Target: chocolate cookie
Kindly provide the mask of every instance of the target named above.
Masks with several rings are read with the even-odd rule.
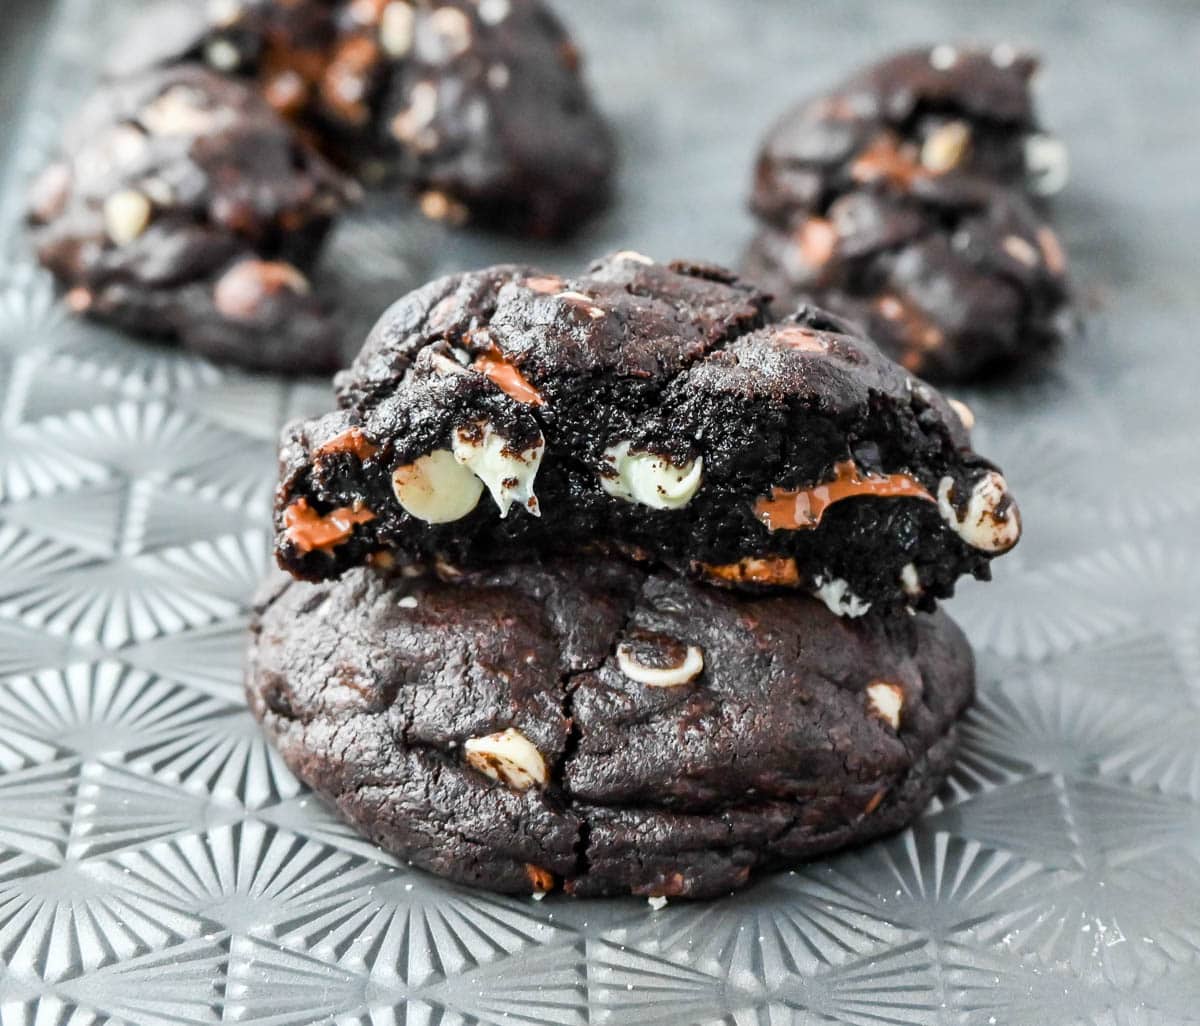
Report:
[[[109,65],[114,74],[185,60],[204,60],[219,71],[253,79],[272,106],[301,125],[331,158],[371,182],[394,178],[418,195],[420,209],[430,217],[460,223],[468,220],[534,236],[558,236],[570,232],[607,201],[615,155],[611,133],[594,107],[581,78],[579,53],[559,22],[540,0],[442,0],[438,3],[403,0],[222,0],[208,5],[172,2],[144,14]]]
[[[763,227],[748,250],[742,270],[774,295],[774,309],[781,314],[811,300],[860,323],[887,354],[914,373],[938,382],[971,380],[1055,347],[1071,328],[1065,254],[1055,233],[1023,198],[1010,190],[980,190],[980,202],[933,210],[906,198],[868,189],[845,193],[820,217],[808,217],[791,229]]]
[[[37,178],[29,204],[38,256],[67,286],[70,308],[139,333],[174,338],[197,353],[251,367],[296,372],[330,371],[343,363],[342,334],[323,303],[314,294],[305,272],[338,210],[353,196],[353,187],[302,142],[254,91],[196,65],[179,65],[110,83],[92,97],[67,137],[64,157]]]
[[[987,577],[989,560],[1015,545],[1020,531],[1018,512],[997,468],[973,452],[959,415],[939,394],[892,363],[850,325],[812,309],[771,324],[764,314],[767,296],[717,267],[657,263],[625,252],[598,263],[586,275],[568,280],[526,268],[502,267],[440,279],[400,301],[381,320],[351,369],[337,378],[340,410],[285,431],[277,507],[277,555],[282,566],[298,577],[325,578],[382,556],[406,562],[436,557],[467,565],[591,547],[657,561],[692,575],[744,587],[779,586],[808,589],[847,615],[908,605],[929,609],[965,573]]]
[[[1069,328],[1065,255],[1056,235],[1027,198],[1055,193],[1066,182],[1066,149],[1038,127],[1028,86],[1037,61],[1002,45],[989,51],[941,47],[904,52],[867,69],[839,88],[791,111],[770,132],[760,154],[751,206],[765,225],[747,255],[746,270],[774,291],[778,313],[810,300],[867,321],[877,342],[911,371],[939,380],[967,380],[1049,347]]]
[[[745,596],[611,561],[514,564],[447,583],[432,577],[357,571],[332,584],[280,583],[264,598],[256,615],[246,680],[250,705],[290,767],[372,841],[434,873],[499,891],[704,897],[743,886],[754,872],[782,866],[896,829],[918,814],[945,775],[956,749],[955,721],[973,694],[973,658],[961,633],[944,614],[840,619],[805,595]]]

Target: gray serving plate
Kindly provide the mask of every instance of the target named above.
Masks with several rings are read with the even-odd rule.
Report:
[[[331,261],[351,283],[364,321],[416,280],[452,268],[520,258],[565,271],[617,247],[731,262],[752,230],[742,203],[757,137],[787,102],[894,44],[975,37],[1033,42],[1047,53],[1043,110],[1071,146],[1074,171],[1058,217],[1076,268],[1088,331],[1040,373],[965,396],[979,415],[979,447],[1004,465],[1026,513],[1027,537],[987,585],[965,585],[951,606],[979,648],[982,682],[960,767],[918,824],[894,838],[772,878],[732,899],[651,910],[644,901],[509,900],[453,887],[379,855],[307,795],[264,744],[242,704],[239,666],[247,600],[266,565],[275,430],[286,417],[327,403],[327,387],[246,376],[67,319],[49,278],[32,263],[19,224],[21,194],[136,0],[0,1],[0,160],[0,657],[0,1024],[128,1023],[695,1024],[876,1023],[1141,1026],[1200,1022],[1200,218],[1200,10],[1185,0],[1105,4],[599,0],[560,2],[590,58],[590,75],[623,140],[622,194],[613,212],[565,250],[442,231],[378,204],[339,232]]]

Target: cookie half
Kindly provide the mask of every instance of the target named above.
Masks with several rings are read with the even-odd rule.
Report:
[[[255,617],[246,681],[250,705],[290,768],[371,840],[415,865],[452,879],[500,891],[702,897],[741,887],[757,872],[783,866],[897,829],[918,814],[943,779],[956,753],[955,723],[973,694],[973,659],[963,635],[944,614],[840,619],[808,596],[744,596],[616,561],[525,563],[447,581],[435,576],[357,571],[332,584],[282,581],[266,592]]]
[[[959,415],[939,393],[885,358],[857,328],[814,309],[770,323],[766,295],[718,267],[660,263],[624,252],[571,279],[510,265],[441,279],[401,300],[382,319],[351,369],[338,378],[339,410],[285,431],[277,509],[277,554],[282,566],[299,578],[328,578],[383,555],[406,563],[436,557],[468,565],[592,547],[659,562],[696,577],[745,588],[780,587],[812,591],[849,616],[903,606],[930,608],[964,574],[986,577],[989,561],[1016,544],[1020,531],[1018,511],[998,469],[973,451]]]

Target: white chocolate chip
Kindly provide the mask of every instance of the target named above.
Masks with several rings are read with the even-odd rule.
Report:
[[[602,475],[599,480],[605,492],[612,496],[658,509],[678,509],[687,505],[701,487],[704,460],[700,456],[682,466],[676,466],[664,457],[650,452],[630,451],[630,442],[624,441],[605,449],[603,461],[613,472],[611,476]]]
[[[450,450],[439,449],[419,458],[411,464],[399,467],[393,472],[393,490],[400,505],[411,515],[427,523],[436,524],[452,522],[467,516],[477,505],[483,491],[482,482],[472,471],[459,462]]]
[[[661,896],[651,896],[647,898],[648,903],[652,910],[656,911],[660,911],[668,905],[668,897],[659,895]]]
[[[546,896],[548,892],[544,891],[535,891],[531,893],[532,899],[536,901],[542,901]]]
[[[228,107],[208,108],[201,93],[187,86],[175,86],[165,91],[140,112],[138,119],[149,133],[160,136],[209,134],[220,130],[232,122],[235,116]]]
[[[604,310],[595,304],[590,297],[577,291],[568,290],[558,294],[556,298],[566,300],[574,305],[582,307],[589,317],[594,320],[601,319],[605,316]]]
[[[1006,42],[1002,42],[995,45],[991,51],[990,56],[991,61],[996,67],[1003,68],[1011,67],[1015,61],[1017,56],[1017,49],[1011,44]]]
[[[969,406],[965,403],[959,400],[952,398],[948,398],[947,402],[967,431],[972,430],[975,425],[976,421],[975,415]]]
[[[520,731],[510,727],[501,732],[466,740],[464,747],[468,764],[494,780],[502,781],[517,790],[526,790],[535,785],[544,787],[548,778],[546,763],[539,751]]]
[[[631,250],[625,250],[617,252],[612,259],[638,263],[645,265],[652,265],[656,262],[651,258],[641,253]]]
[[[241,63],[241,55],[236,46],[224,39],[214,39],[207,44],[204,50],[205,60],[216,70],[227,73],[237,70]]]
[[[487,25],[497,25],[506,19],[511,12],[510,0],[479,0],[478,9],[480,20]]]
[[[930,65],[937,70],[944,71],[949,69],[957,63],[959,55],[955,47],[945,44],[941,44],[932,49],[929,56]]]
[[[423,80],[414,84],[410,92],[408,107],[394,117],[391,123],[392,134],[400,141],[410,141],[415,138],[432,123],[437,114],[438,98],[438,90],[436,85],[429,81]]]
[[[415,609],[418,605],[417,597],[409,595],[403,597],[398,600],[397,604],[399,608],[408,609]]]
[[[1033,192],[1041,196],[1050,196],[1062,190],[1069,178],[1069,155],[1066,145],[1060,139],[1044,134],[1034,134],[1024,140],[1024,153],[1027,184]]]
[[[235,24],[242,16],[244,8],[241,0],[208,0],[207,7],[207,19],[210,25],[217,28],[227,28]]]
[[[148,197],[134,189],[123,189],[109,196],[104,202],[103,211],[104,222],[108,236],[118,246],[127,244],[135,240],[144,232],[150,221],[152,213],[152,205]]]
[[[384,7],[380,18],[379,29],[380,44],[388,55],[393,58],[403,58],[413,49],[415,14],[413,7],[405,0],[393,0]]]
[[[935,174],[943,174],[952,170],[961,163],[970,143],[970,127],[964,121],[951,121],[941,125],[930,133],[923,142],[920,153],[920,162],[926,169]]]
[[[454,7],[444,6],[434,10],[428,17],[428,27],[436,40],[436,46],[428,56],[435,61],[450,60],[464,53],[470,46],[472,32],[470,18],[462,11]]]
[[[855,618],[865,615],[871,608],[871,603],[863,600],[853,593],[845,580],[837,578],[826,578],[819,576],[815,579],[815,595],[822,600],[829,610],[836,615]]]
[[[175,195],[173,187],[166,181],[158,177],[149,177],[140,182],[140,190],[148,196],[155,205],[161,208],[169,207],[174,203]]]
[[[703,652],[698,646],[688,645],[683,660],[675,667],[662,667],[644,664],[638,660],[636,646],[623,642],[617,648],[616,657],[619,668],[624,675],[635,682],[652,687],[674,687],[686,684],[693,680],[703,671],[704,663]]]
[[[914,564],[909,563],[902,568],[900,576],[902,588],[907,596],[915,599],[921,597],[924,591],[917,568]]]
[[[1011,498],[1005,479],[998,472],[989,471],[974,484],[964,513],[961,517],[951,500],[955,485],[950,477],[944,477],[938,485],[938,506],[941,516],[950,527],[966,544],[978,550],[996,554],[1006,552],[1016,544],[1021,534],[1020,515],[1017,507]]]
[[[489,66],[486,75],[486,80],[489,87],[494,91],[499,91],[504,90],[508,86],[511,76],[509,68],[505,64],[497,62]]]
[[[456,225],[464,224],[469,219],[469,211],[465,205],[444,193],[438,190],[429,190],[419,195],[418,206],[422,214],[427,218],[434,221],[443,221]]]
[[[1010,257],[1028,267],[1036,267],[1039,262],[1039,255],[1037,249],[1030,243],[1019,236],[1010,234],[1004,237],[1001,244],[1003,249]]]
[[[895,730],[899,729],[904,699],[903,689],[898,685],[882,681],[875,681],[868,686],[866,690],[869,705],[872,711],[891,726]]]
[[[502,519],[506,518],[513,503],[518,503],[536,516],[540,516],[538,501],[533,491],[534,483],[545,449],[545,438],[539,433],[537,442],[533,446],[518,452],[511,449],[506,438],[494,430],[490,423],[480,421],[466,428],[460,428],[455,431],[452,449],[454,458],[478,477],[487,488],[498,508]]]

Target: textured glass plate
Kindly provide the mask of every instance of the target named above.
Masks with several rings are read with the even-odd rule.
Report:
[[[306,795],[262,741],[242,702],[238,668],[247,599],[265,566],[274,434],[284,418],[326,402],[327,386],[248,377],[69,320],[17,228],[21,192],[136,0],[66,0],[54,6],[20,122],[0,132],[8,177],[0,199],[0,1021],[4,1024],[326,1023],[854,1023],[1144,1026],[1200,1022],[1200,444],[1198,133],[1200,20],[1188,2],[1088,5],[753,2],[745,0],[578,0],[561,3],[590,57],[591,78],[619,127],[625,152],[621,204],[570,249],[550,250],[442,230],[384,210],[362,215],[338,234],[333,261],[355,288],[364,321],[413,282],[440,270],[517,258],[568,271],[603,250],[632,247],[657,255],[734,260],[752,228],[741,204],[757,137],[789,99],[839,75],[847,65],[901,42],[977,36],[1035,42],[1049,54],[1044,110],[1072,146],[1074,177],[1059,214],[1087,307],[1088,335],[1035,379],[965,396],[978,412],[980,448],[1003,463],[1026,512],[1027,538],[987,586],[967,585],[952,606],[980,650],[982,696],[968,720],[962,765],[915,828],[884,842],[780,876],[730,900],[650,910],[644,901],[509,900],[455,888],[381,857]]]

